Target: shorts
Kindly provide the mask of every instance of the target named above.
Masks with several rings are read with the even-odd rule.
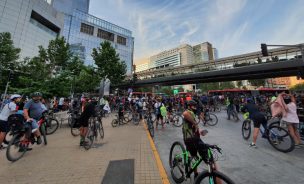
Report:
[[[90,118],[91,117],[80,116],[78,120],[81,126],[84,127],[88,127],[88,122]]]
[[[63,105],[58,105],[58,109],[61,110],[63,109]]]
[[[8,124],[8,121],[4,121],[0,120],[0,132],[9,132],[10,130],[10,128]]]
[[[159,120],[159,119],[163,120],[163,116],[161,114],[157,114],[157,118],[155,119]]]
[[[205,155],[204,154],[204,148],[205,150],[204,142],[200,139],[197,140],[192,142],[185,142],[186,148],[189,152],[190,152],[191,156],[197,156],[197,153],[198,151],[201,156]]]
[[[300,123],[295,123],[289,122],[282,120],[282,124],[283,123],[287,125],[294,126],[298,126],[299,124]]]
[[[36,119],[33,119],[32,124],[32,130],[35,129],[39,128],[38,127],[37,121],[38,122],[40,121]]]
[[[212,101],[209,102],[210,105],[214,105],[214,102]]]
[[[260,128],[261,123],[264,127],[266,123],[267,125],[267,120],[264,118],[259,118],[257,119],[253,119],[254,124],[254,128]]]
[[[201,115],[201,107],[198,107],[197,111],[197,115]]]

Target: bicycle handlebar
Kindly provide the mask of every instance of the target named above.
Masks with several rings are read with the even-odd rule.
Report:
[[[217,146],[218,145],[213,145],[205,144],[205,146],[212,149],[216,149],[218,152],[222,154],[221,150],[222,149]]]

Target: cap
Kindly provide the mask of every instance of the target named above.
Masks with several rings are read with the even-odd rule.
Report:
[[[21,98],[21,96],[17,94],[16,95],[12,95],[10,98],[11,100],[15,98]]]

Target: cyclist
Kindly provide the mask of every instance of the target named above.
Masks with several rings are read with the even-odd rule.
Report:
[[[4,107],[0,114],[0,150],[6,148],[2,146],[2,142],[4,139],[6,135],[10,130],[10,128],[8,124],[8,117],[16,112],[18,108],[17,109],[16,103],[19,103],[21,98],[21,96],[19,95],[12,95],[10,98],[11,102]]]
[[[37,137],[37,143],[39,146],[42,142],[39,132],[38,127],[37,121],[38,122],[42,116],[42,110],[41,106],[42,106],[40,101],[42,97],[42,95],[40,92],[36,92],[33,96],[33,100],[30,101],[26,103],[23,109],[25,119],[30,120],[32,123],[32,128],[34,132],[34,136]],[[29,150],[29,148],[26,149]],[[20,149],[22,149],[21,147]]]
[[[88,104],[83,108],[83,111],[81,115],[78,120],[79,121],[81,125],[80,140],[80,146],[83,146],[84,144],[84,138],[88,127],[88,123],[91,116],[95,114],[95,106],[90,100],[88,95],[86,95],[82,98],[84,98],[84,102],[85,100]]]
[[[211,112],[212,110],[213,105],[214,107],[214,99],[211,94],[208,98],[209,106]],[[215,109],[214,110],[215,112]]]
[[[206,149],[205,148],[204,143],[200,138],[200,134],[198,125],[195,120],[195,116],[193,110],[196,110],[196,103],[193,99],[189,101],[185,102],[186,111],[183,112],[184,117],[183,122],[183,136],[184,142],[188,151],[190,152],[191,156],[191,160],[195,157],[197,157],[197,151],[202,156],[206,154],[202,150]],[[196,169],[195,167],[194,174],[194,181],[198,174],[197,167]],[[203,134],[204,137],[207,134]]]
[[[254,127],[253,142],[248,146],[252,147],[257,148],[256,143],[257,138],[258,136],[260,125],[263,124],[261,125],[265,128],[266,123],[267,125],[267,120],[266,120],[264,115],[260,112],[259,111],[258,107],[254,102],[252,98],[247,98],[247,103],[242,107],[241,112],[245,113],[245,111],[249,112],[249,118],[253,120],[254,124]]]
[[[158,129],[158,125],[159,119],[161,119],[162,129],[163,131],[164,129],[164,127],[163,118],[161,114],[160,107],[165,105],[161,102],[161,98],[159,96],[157,99],[157,103],[155,103],[154,108],[155,106],[157,118],[156,123],[156,129]]]
[[[202,100],[204,101],[202,101],[205,106],[207,105],[207,101],[208,97],[204,94],[203,93]]]
[[[118,121],[118,123],[123,124],[124,114],[123,116],[124,108],[124,104],[122,103],[120,103],[119,106]]]
[[[168,100],[166,105],[168,118],[170,121],[170,122],[174,122],[173,121],[171,116],[173,112],[172,110],[173,106],[171,101],[169,100]]]
[[[227,106],[228,117],[227,120],[230,120],[230,113],[233,109],[233,103],[232,105],[233,101],[233,98],[229,92],[227,94],[226,104]]]
[[[197,114],[201,119],[204,123],[205,126],[206,122],[204,121],[204,117],[202,112],[201,114],[201,110],[203,107],[203,103],[198,99],[197,95],[194,95],[194,99],[193,99],[196,103],[196,110],[194,110],[195,114]]]

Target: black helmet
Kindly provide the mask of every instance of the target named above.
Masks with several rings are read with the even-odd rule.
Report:
[[[283,97],[285,104],[289,104],[291,102],[291,98],[289,97]]]
[[[39,92],[35,92],[37,93],[34,93],[33,97],[42,97],[42,94]]]
[[[186,102],[186,106],[196,106],[196,102],[194,100],[190,100]]]

